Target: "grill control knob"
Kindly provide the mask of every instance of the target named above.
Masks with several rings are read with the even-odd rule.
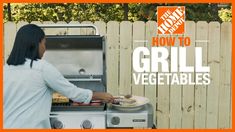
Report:
[[[118,125],[120,122],[120,118],[116,116],[115,116],[111,118],[111,123],[114,125]]]
[[[82,128],[87,129],[91,129],[92,127],[92,123],[88,120],[84,120],[81,125]]]
[[[55,129],[62,129],[64,126],[62,122],[58,120],[54,120],[52,123],[52,128]]]

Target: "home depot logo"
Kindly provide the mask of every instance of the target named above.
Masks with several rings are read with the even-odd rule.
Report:
[[[158,34],[182,34],[184,33],[185,21],[185,7],[183,6],[162,6],[157,8],[158,16],[157,14],[158,28]]]

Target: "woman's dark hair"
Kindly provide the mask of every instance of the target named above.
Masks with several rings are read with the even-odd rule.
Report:
[[[26,58],[31,59],[30,67],[32,67],[33,60],[35,60],[40,59],[39,54],[39,44],[43,39],[45,37],[45,33],[44,32],[39,26],[32,24],[28,24],[23,26],[18,30],[18,31],[15,39],[13,48],[7,62],[8,65],[20,65],[25,63],[26,59]]]

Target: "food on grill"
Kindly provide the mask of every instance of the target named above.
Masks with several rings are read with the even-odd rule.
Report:
[[[52,103],[69,103],[69,98],[66,97],[59,93],[53,93],[52,99]]]
[[[74,102],[70,105],[75,106],[79,106],[79,103],[75,102]]]
[[[79,106],[90,106],[90,104],[83,103],[79,103]]]
[[[100,103],[90,103],[91,106],[100,106],[102,104]]]
[[[81,103],[79,102],[74,102],[73,101],[72,106],[89,106],[90,104]]]
[[[74,102],[73,101],[72,106],[99,106],[103,103],[102,102],[101,100],[93,100],[89,103],[87,105],[86,103],[78,102]]]

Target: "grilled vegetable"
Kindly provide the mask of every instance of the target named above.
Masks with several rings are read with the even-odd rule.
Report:
[[[69,103],[69,98],[66,97],[61,94],[57,93],[53,93],[52,99],[52,103]]]

